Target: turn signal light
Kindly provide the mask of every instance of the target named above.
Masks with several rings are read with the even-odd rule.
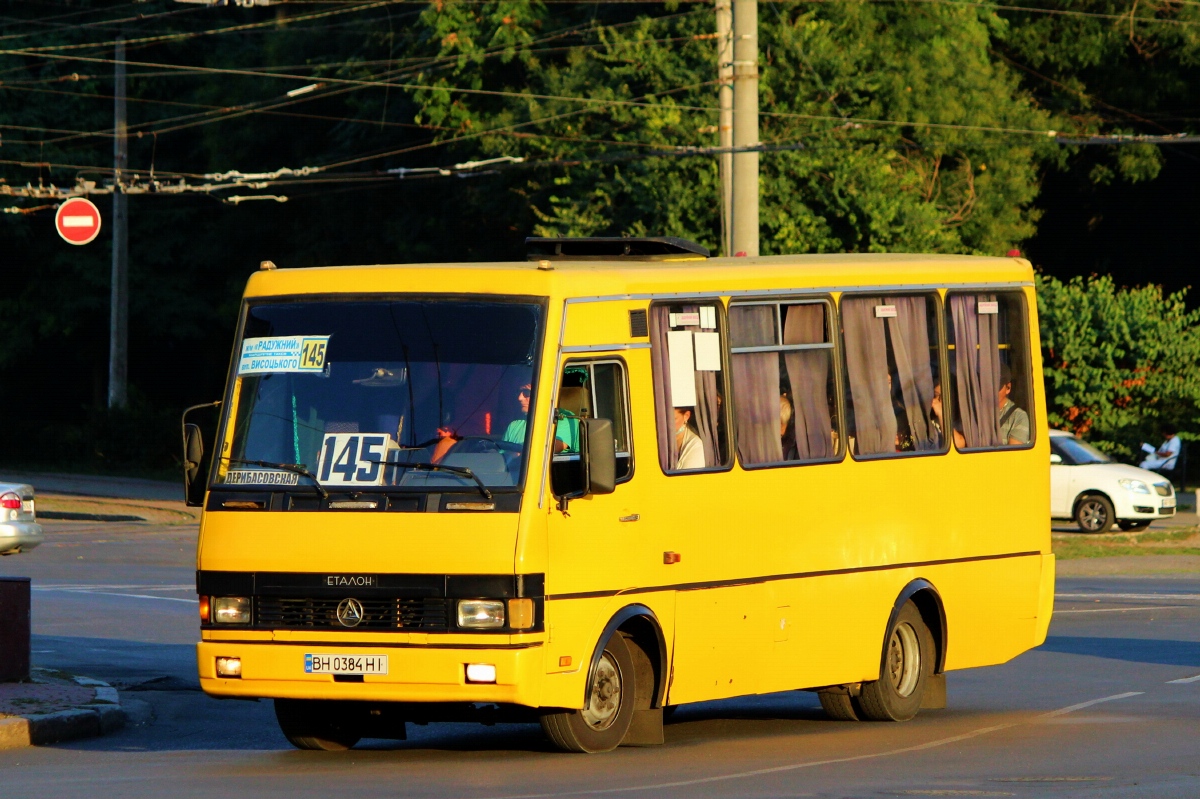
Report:
[[[512,629],[531,629],[534,625],[534,601],[530,598],[508,599],[508,626]]]
[[[199,612],[201,621],[205,623],[209,622],[210,618],[210,598],[207,596],[199,596]]]

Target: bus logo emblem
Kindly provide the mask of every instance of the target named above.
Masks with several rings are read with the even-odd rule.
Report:
[[[341,601],[337,607],[336,614],[339,623],[346,627],[355,627],[359,625],[363,619],[363,607],[357,599],[351,598],[346,598]]]

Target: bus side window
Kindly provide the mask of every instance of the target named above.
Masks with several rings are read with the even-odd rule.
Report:
[[[1031,446],[1033,441],[1032,394],[1024,295],[1018,292],[952,293],[947,296],[946,321],[950,352],[951,389],[954,411],[954,440],[959,449]]]
[[[729,466],[730,456],[723,364],[724,340],[722,307],[718,302],[701,303],[657,304],[650,307],[650,336],[660,465],[666,473]]]
[[[618,483],[627,481],[632,476],[633,456],[629,432],[629,403],[624,365],[621,361],[570,362],[564,369],[556,405],[555,438],[551,468],[552,488],[555,496],[570,496],[580,494],[584,488],[578,441],[581,433],[579,420],[588,418],[609,419],[612,423],[616,455],[616,479]]]
[[[738,453],[743,465],[776,464],[792,461],[825,461],[837,458],[840,452],[837,418],[837,401],[829,304],[823,300],[788,303],[754,301],[730,305],[731,374]]]
[[[940,370],[940,347],[937,320],[937,297],[933,293],[884,297],[844,295],[841,306],[848,393],[847,431],[854,456],[937,453],[947,451],[946,419],[941,400],[943,388]]]

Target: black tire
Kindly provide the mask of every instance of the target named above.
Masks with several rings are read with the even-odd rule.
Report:
[[[353,717],[343,703],[329,701],[309,700],[275,699],[274,703],[276,716],[281,730],[290,743],[297,748],[304,750],[343,751],[352,748],[361,738]]]
[[[1119,520],[1118,525],[1121,530],[1127,532],[1139,532],[1148,528],[1152,520]]]
[[[839,721],[857,721],[861,720],[852,698],[849,694],[828,692],[818,692],[818,697],[822,707],[831,719]]]
[[[878,680],[863,683],[861,694],[857,699],[858,710],[869,720],[884,721],[906,721],[915,716],[921,706],[925,689],[935,664],[936,652],[933,637],[913,602],[907,602],[887,632],[884,643],[883,672]]]
[[[561,750],[570,752],[593,753],[610,751],[619,746],[627,733],[632,720],[636,699],[636,685],[635,666],[623,633],[616,631],[605,645],[600,661],[590,678],[591,682],[588,689],[589,706],[582,710],[570,709],[544,713],[541,717],[541,725],[548,738]]]
[[[1099,534],[1108,533],[1115,521],[1115,511],[1109,498],[1096,494],[1084,496],[1077,504],[1074,518],[1081,531],[1090,534]]]

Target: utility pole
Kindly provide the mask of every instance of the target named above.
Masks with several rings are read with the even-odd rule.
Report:
[[[731,0],[715,0],[717,35],[718,81],[718,101],[719,113],[718,122],[719,146],[724,149],[732,148],[733,141],[733,49]],[[719,177],[721,185],[721,214],[722,254],[726,256],[732,255],[733,159],[733,152],[724,152],[719,157]]]
[[[115,54],[114,122],[114,189],[112,194],[113,224],[108,403],[109,409],[124,408],[127,403],[128,349],[128,210],[127,197],[122,190],[123,176],[128,164],[128,149],[127,136],[125,44],[123,38],[117,38]]]
[[[733,124],[733,147],[752,147],[758,145],[758,77],[757,0],[733,0],[733,95],[734,101]],[[733,156],[733,199],[732,250],[735,255],[743,253],[750,258],[759,255],[759,152],[736,152]]]

